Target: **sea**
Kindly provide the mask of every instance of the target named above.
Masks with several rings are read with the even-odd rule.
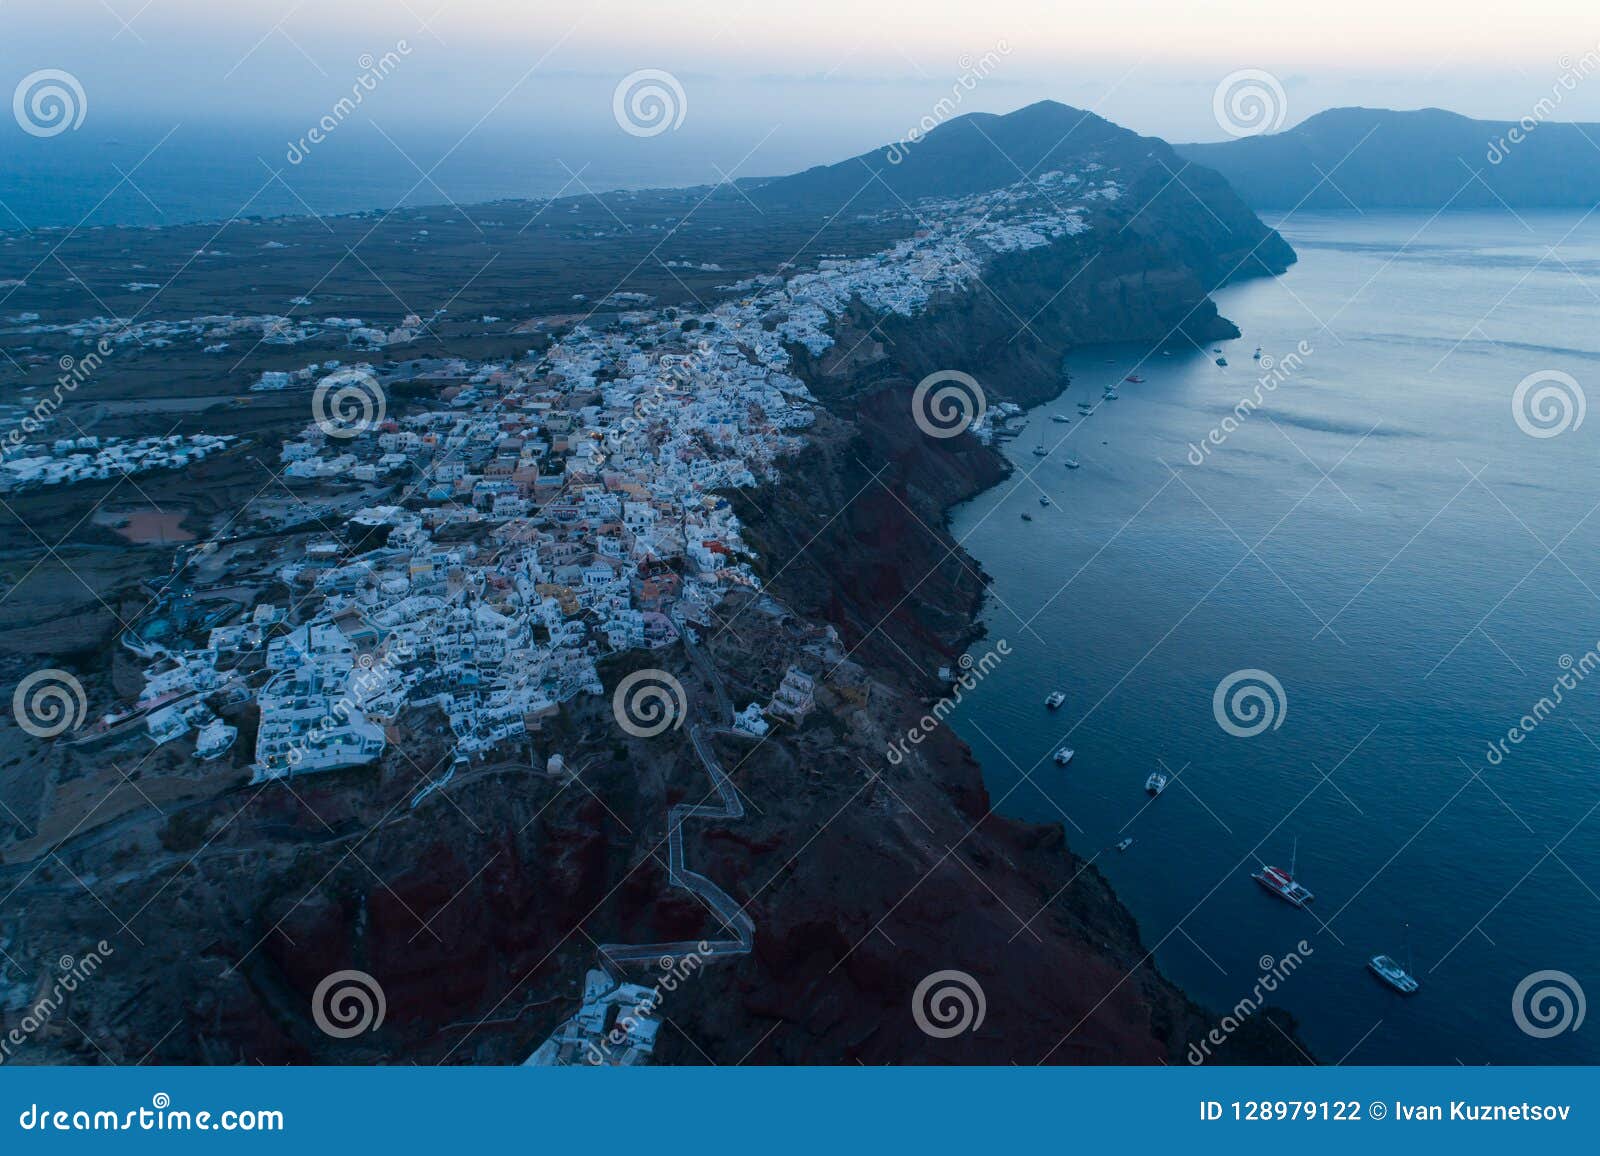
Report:
[[[1214,295],[1244,336],[1201,346],[1088,348],[1069,357],[1067,392],[1029,413],[1024,434],[1006,446],[1016,474],[955,511],[952,530],[994,579],[977,654],[1005,639],[1009,653],[964,699],[952,722],[973,747],[1000,812],[1064,826],[1070,845],[1104,875],[1136,917],[1155,964],[1216,1015],[1222,1040],[1267,1002],[1292,1012],[1304,1047],[1321,1063],[1562,1064],[1600,1062],[1600,1023],[1583,1023],[1588,997],[1600,997],[1600,414],[1585,418],[1587,394],[1600,395],[1600,219],[1573,213],[1351,213],[1271,218],[1300,256],[1285,276],[1240,282]],[[1291,871],[1316,897],[1302,911],[1251,880],[1268,864]],[[1408,997],[1379,984],[1365,964],[1381,952],[1410,967],[1421,988]],[[1152,771],[1170,776],[1159,798],[1144,790]],[[1065,768],[1051,758],[1063,745],[1076,751]],[[1052,712],[1043,699],[1058,688],[1066,703]]]
[[[1004,639],[1010,652],[951,716],[982,762],[993,800],[1002,813],[1063,825],[1071,845],[1105,875],[1137,918],[1156,965],[1217,1014],[1222,1039],[1262,1001],[1291,1010],[1306,1048],[1322,1063],[1600,1063],[1600,1023],[1581,1028],[1588,994],[1600,996],[1600,479],[1600,415],[1584,420],[1585,392],[1600,394],[1600,220],[1567,213],[1348,214],[1271,217],[1301,257],[1286,275],[1223,288],[1214,298],[1244,336],[1202,347],[1100,347],[1068,358],[1068,391],[1028,415],[1026,433],[1008,446],[1017,474],[954,512],[953,530],[993,578],[979,651]],[[0,163],[0,229],[156,225],[233,216],[347,212],[396,203],[457,203],[719,179],[689,153],[584,152],[580,135],[535,150],[495,141],[393,143],[353,125],[331,146],[290,164],[283,133],[186,127],[169,136],[146,127],[25,142]],[[1265,893],[1251,872],[1289,866],[1317,898],[1301,911]],[[1377,952],[1408,963],[1422,987],[1407,998],[1378,985],[1364,965]],[[1143,790],[1153,770],[1171,779],[1158,799]],[[799,166],[799,154],[768,162],[771,172]],[[1077,753],[1064,769],[1051,756],[1065,744]],[[1053,688],[1067,696],[1058,712],[1042,705]]]

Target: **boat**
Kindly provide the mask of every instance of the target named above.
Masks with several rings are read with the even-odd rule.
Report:
[[[1081,463],[1075,458],[1068,457],[1064,462],[1066,468],[1074,470],[1080,468]]]
[[[1252,356],[1252,359],[1258,361],[1262,359],[1262,350],[1260,346],[1257,346]]]
[[[1137,375],[1130,374],[1124,378],[1125,382],[1137,384],[1143,383],[1145,379]]]
[[[1125,837],[1115,845],[1116,849],[1120,852],[1124,852],[1132,845],[1134,841],[1132,837]]]
[[[1406,928],[1407,960],[1406,966],[1402,966],[1390,956],[1381,954],[1373,957],[1368,961],[1368,968],[1382,982],[1402,994],[1414,994],[1420,986],[1419,982],[1410,972],[1410,953],[1409,924]]]
[[[1216,364],[1221,367],[1225,367],[1228,365],[1227,358],[1218,356],[1216,359]]]
[[[1052,416],[1052,421],[1059,424],[1070,424],[1071,419],[1064,415],[1058,414]]]
[[[1044,507],[1047,507],[1051,505],[1051,499],[1047,496],[1040,495],[1039,504]]]
[[[1078,410],[1085,412],[1089,412],[1092,411],[1094,407],[1093,403],[1085,401],[1081,401],[1077,403]]]
[[[1368,967],[1379,980],[1402,994],[1413,994],[1419,989],[1419,983],[1407,970],[1389,956],[1380,954],[1373,957],[1368,961]]]
[[[1054,690],[1048,695],[1045,701],[1045,705],[1050,709],[1056,709],[1063,705],[1065,701],[1064,693],[1058,690]]]
[[[1121,396],[1113,389],[1108,388],[1103,395],[1105,400],[1116,400]]]
[[[1054,757],[1055,762],[1059,765],[1064,766],[1071,762],[1076,753],[1072,748],[1064,746],[1056,751]]]
[[[1032,451],[1033,455],[1037,457],[1044,457],[1048,456],[1049,451],[1041,446],[1036,446]]]
[[[1152,772],[1147,779],[1145,786],[1146,791],[1153,796],[1158,796],[1168,784],[1169,780],[1168,776],[1160,771]]]
[[[1031,522],[1033,520],[1031,515],[1025,512],[1021,514],[1021,519],[1025,521]]]
[[[1273,866],[1265,866],[1252,876],[1260,885],[1274,895],[1296,907],[1303,908],[1313,901],[1314,895],[1305,887],[1294,880],[1293,875],[1295,860],[1297,856],[1297,840],[1291,860],[1291,868],[1287,872]]]

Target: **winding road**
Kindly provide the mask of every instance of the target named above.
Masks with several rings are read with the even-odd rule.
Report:
[[[751,951],[755,927],[753,921],[730,895],[709,878],[686,868],[683,839],[683,822],[692,819],[741,819],[746,812],[734,784],[718,762],[707,734],[743,735],[731,727],[694,724],[689,728],[690,742],[710,777],[720,803],[678,804],[668,811],[669,884],[685,889],[700,899],[735,937],[709,941],[677,941],[642,944],[602,944],[597,948],[602,959],[619,967],[643,961],[697,955],[704,959],[747,954]],[[730,722],[734,711],[720,676],[685,635],[682,642],[694,666],[711,681],[720,708]]]

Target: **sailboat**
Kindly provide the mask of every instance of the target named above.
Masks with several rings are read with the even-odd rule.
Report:
[[[1387,955],[1377,955],[1368,960],[1368,968],[1380,981],[1402,994],[1414,994],[1420,986],[1419,982],[1411,973],[1411,958],[1409,936],[1409,924],[1406,928],[1407,959],[1404,967]]]
[[[1314,895],[1305,887],[1294,880],[1294,872],[1297,855],[1297,837],[1291,859],[1291,868],[1286,872],[1274,866],[1264,866],[1259,872],[1253,873],[1252,877],[1266,890],[1294,906],[1304,908],[1314,899]]]

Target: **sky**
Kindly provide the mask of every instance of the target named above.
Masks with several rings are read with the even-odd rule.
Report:
[[[85,108],[70,132],[42,141],[0,114],[0,153],[49,169],[72,150],[46,151],[70,134],[79,150],[181,130],[171,139],[195,149],[216,133],[277,165],[367,79],[358,109],[337,119],[335,137],[303,154],[360,147],[421,172],[517,164],[537,154],[549,175],[578,172],[597,184],[675,184],[788,172],[901,139],[952,96],[954,111],[1005,112],[1046,97],[1091,110],[1140,132],[1179,142],[1230,136],[1213,98],[1230,76],[1265,77],[1274,123],[1286,127],[1334,106],[1443,107],[1481,118],[1515,119],[1561,87],[1555,119],[1600,120],[1600,7],[1591,0],[1548,0],[1513,7],[1488,0],[1110,0],[1094,4],[1045,0],[673,0],[0,0],[0,99],[40,72],[69,74]],[[614,100],[624,77],[665,74],[670,123],[660,133],[631,131]]]

